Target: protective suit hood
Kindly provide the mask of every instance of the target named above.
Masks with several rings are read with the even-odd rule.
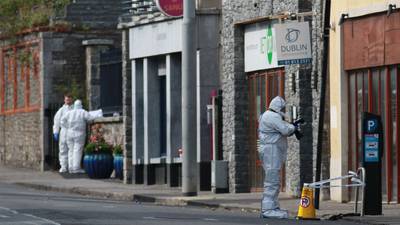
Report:
[[[278,113],[282,111],[282,110],[285,106],[286,104],[285,100],[281,97],[280,96],[276,96],[270,103],[269,108],[273,110]]]
[[[82,109],[82,104],[81,100],[76,100],[74,103],[74,109]]]

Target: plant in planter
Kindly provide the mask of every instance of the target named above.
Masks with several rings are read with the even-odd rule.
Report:
[[[95,178],[99,179],[104,178],[109,178],[113,170],[113,165],[112,146],[105,142],[103,135],[103,131],[100,124],[94,124],[91,129],[91,134],[89,139],[89,143],[85,147],[84,166],[85,170],[90,178]]]
[[[115,177],[121,179],[123,179],[123,150],[121,145],[115,145],[113,148],[114,163]]]

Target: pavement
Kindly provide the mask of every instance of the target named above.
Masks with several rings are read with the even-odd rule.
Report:
[[[203,207],[214,209],[239,210],[249,212],[260,212],[260,205],[261,193],[238,193],[216,194],[209,192],[199,192],[197,196],[191,197],[183,196],[180,188],[171,188],[164,185],[141,185],[123,184],[119,179],[101,179],[103,180],[90,179],[85,175],[80,175],[60,174],[52,171],[40,172],[29,169],[0,166],[0,183],[14,184],[40,190],[77,194],[90,197],[116,200],[142,202],[148,202],[160,205],[179,206],[192,206]],[[342,219],[360,222],[362,224],[395,224],[400,225],[400,204],[383,204],[383,215],[377,216],[346,216]],[[333,201],[321,201],[320,208],[317,212],[317,217],[324,219],[337,217],[354,212],[354,203],[340,203]],[[299,199],[281,193],[279,197],[281,208],[287,209],[291,217],[295,217],[297,214]]]

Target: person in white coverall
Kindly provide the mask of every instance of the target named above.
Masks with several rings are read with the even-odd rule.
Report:
[[[90,114],[86,110],[82,109],[82,103],[79,99],[74,102],[74,109],[66,113],[62,118],[61,122],[63,126],[67,127],[67,132],[66,137],[69,150],[68,159],[68,167],[70,173],[85,173],[81,166],[82,153],[86,138],[86,125],[90,118]]]
[[[270,103],[268,110],[261,115],[259,122],[259,135],[260,145],[259,152],[260,158],[263,162],[263,166],[265,174],[264,181],[264,189],[261,209],[263,218],[288,218],[288,212],[279,208],[278,196],[280,189],[280,172],[282,167],[285,163],[287,155],[287,137],[293,134],[297,127],[289,123],[284,120],[284,114],[282,111],[285,107],[285,100],[279,96],[276,96]]]
[[[53,130],[53,136],[54,140],[59,142],[59,156],[60,168],[59,172],[63,173],[68,171],[68,148],[66,140],[66,128],[61,126],[61,119],[66,113],[67,112],[73,109],[72,102],[72,98],[70,94],[65,94],[64,97],[64,104],[56,113],[54,117]]]

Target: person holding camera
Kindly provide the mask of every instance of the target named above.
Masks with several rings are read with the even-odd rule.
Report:
[[[259,152],[260,160],[262,160],[265,174],[264,179],[264,190],[262,198],[261,211],[263,218],[288,218],[288,211],[280,209],[278,200],[278,196],[280,189],[280,174],[282,166],[284,165],[287,157],[287,137],[293,135],[298,128],[298,121],[292,124],[284,120],[284,110],[286,103],[282,97],[276,96],[270,103],[268,110],[263,113],[259,121],[259,135],[260,145]]]

